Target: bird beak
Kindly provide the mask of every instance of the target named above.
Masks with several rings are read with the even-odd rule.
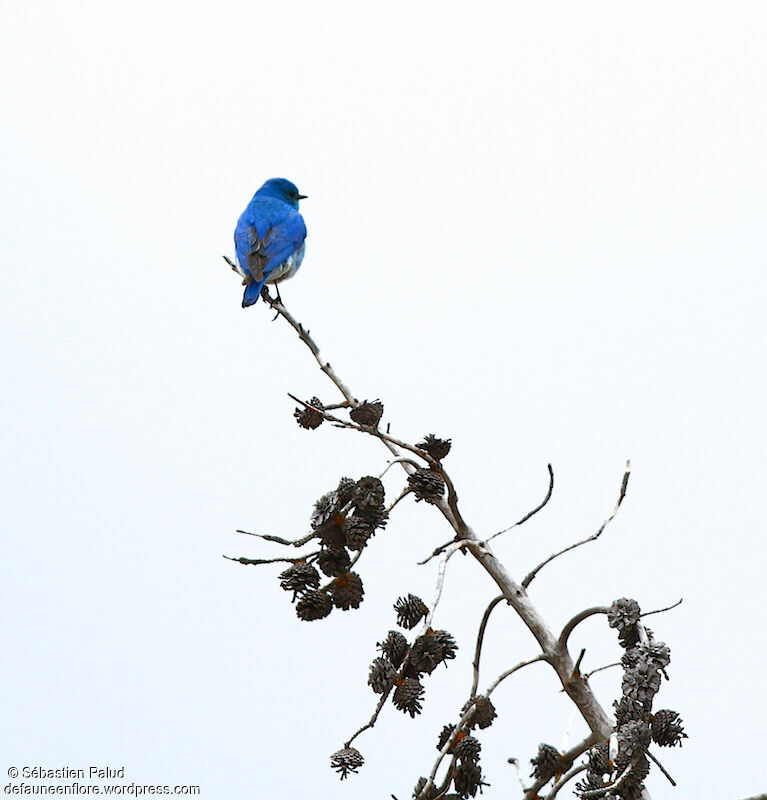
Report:
[[[298,200],[307,199],[308,196],[299,194],[297,197]]]

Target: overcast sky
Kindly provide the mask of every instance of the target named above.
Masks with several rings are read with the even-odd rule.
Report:
[[[470,686],[473,639],[482,610],[498,590],[470,558],[453,558],[434,623],[457,637],[460,657],[428,679],[424,713],[414,721],[388,706],[376,727],[355,742],[368,761],[359,775],[340,784],[327,760],[374,709],[376,698],[365,684],[376,644],[395,623],[391,603],[408,591],[432,599],[437,564],[415,565],[451,534],[434,508],[403,502],[358,566],[367,594],[361,609],[302,623],[276,580],[280,566],[244,567],[220,556],[276,556],[280,548],[234,533],[238,527],[292,538],[306,533],[314,500],[342,477],[381,473],[388,453],[374,440],[325,426],[312,433],[298,429],[287,393],[339,400],[295,334],[261,305],[241,310],[241,285],[224,263],[238,215],[263,180],[280,175],[298,183],[309,234],[303,268],[281,293],[359,399],[381,397],[392,433],[413,443],[430,431],[454,439],[448,466],[468,522],[483,536],[511,524],[543,499],[551,461],[557,484],[551,504],[526,526],[497,540],[496,552],[517,580],[546,555],[596,530],[615,504],[626,458],[634,466],[627,499],[603,538],[547,566],[530,590],[553,629],[583,607],[634,596],[646,611],[685,598],[682,607],[651,619],[655,634],[672,648],[672,664],[655,706],[680,711],[690,736],[683,748],[659,753],[684,797],[736,798],[764,791],[765,533],[765,264],[766,12],[762,2],[615,3],[59,2],[2,3],[0,103],[3,120],[0,193],[2,493],[2,767],[125,766],[127,783],[200,784],[204,798],[401,798],[434,763],[437,732],[456,716]],[[482,734],[487,800],[522,796],[508,757],[528,762],[540,742],[575,743],[585,731],[547,669],[536,664],[497,690],[498,723]],[[509,609],[498,609],[489,627],[481,686],[536,650],[532,637]],[[620,657],[614,632],[594,617],[572,639],[587,671]],[[620,670],[596,674],[591,683],[607,708],[619,694]],[[656,800],[675,791],[655,770],[647,784]],[[402,488],[403,475],[392,468],[384,478],[390,499]]]

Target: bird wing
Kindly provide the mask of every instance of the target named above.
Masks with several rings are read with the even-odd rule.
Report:
[[[235,233],[235,247],[240,264],[256,282],[261,282],[277,267],[282,263],[302,244],[306,237],[306,227],[303,219],[298,211],[284,203],[277,205],[270,203],[262,206],[249,207],[239,220]]]

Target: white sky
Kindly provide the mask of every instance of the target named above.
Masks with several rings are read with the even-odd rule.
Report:
[[[754,3],[151,3],[45,2],[3,3],[0,61],[3,124],[0,198],[2,421],[3,618],[0,766],[126,766],[126,782],[199,784],[205,798],[408,798],[416,778],[432,767],[436,734],[466,699],[475,626],[495,589],[471,559],[453,559],[435,623],[457,636],[461,656],[428,680],[425,713],[414,721],[391,708],[358,744],[368,762],[359,776],[340,784],[327,759],[368,716],[377,700],[364,684],[376,644],[393,625],[391,605],[399,594],[432,595],[436,565],[414,565],[451,534],[435,510],[404,503],[359,565],[367,596],[360,610],[301,624],[270,567],[241,567],[220,556],[277,554],[233,530],[238,527],[294,537],[305,533],[313,501],[344,475],[378,474],[387,454],[377,443],[325,426],[312,434],[297,429],[286,392],[337,399],[296,337],[261,306],[242,311],[240,282],[223,265],[237,217],[263,179],[284,175],[310,196],[301,206],[310,232],[304,266],[282,295],[359,397],[382,397],[393,433],[415,442],[428,431],[454,438],[448,462],[466,517],[480,535],[509,525],[541,500],[551,460],[558,480],[551,505],[525,528],[500,540],[497,551],[517,579],[554,550],[595,530],[615,502],[626,457],[634,464],[628,499],[602,540],[550,565],[530,589],[553,628],[583,607],[633,595],[647,611],[685,597],[684,605],[651,624],[672,649],[671,677],[656,702],[681,712],[691,736],[682,749],[658,753],[679,784],[677,797],[735,798],[765,790],[764,733],[765,394],[764,360],[767,11]],[[545,669],[535,666],[498,692],[499,723],[482,735],[488,799],[520,796],[507,757],[529,760],[540,741],[561,745],[572,711]],[[532,639],[510,612],[499,609],[489,629],[482,685],[535,650]],[[573,647],[587,646],[586,670],[616,659],[618,644],[602,618],[579,627]],[[618,692],[618,669],[593,677],[597,694],[608,708]],[[657,800],[673,793],[657,772],[648,784]],[[386,483],[392,498],[403,481],[392,469]]]

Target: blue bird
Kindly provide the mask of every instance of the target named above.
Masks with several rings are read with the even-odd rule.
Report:
[[[274,178],[266,181],[255,194],[238,221],[234,234],[236,261],[235,268],[243,278],[245,290],[241,306],[246,307],[256,303],[265,283],[277,283],[290,278],[297,272],[303,260],[307,230],[303,219],[298,210],[300,200],[305,198],[293,183],[283,178]]]

